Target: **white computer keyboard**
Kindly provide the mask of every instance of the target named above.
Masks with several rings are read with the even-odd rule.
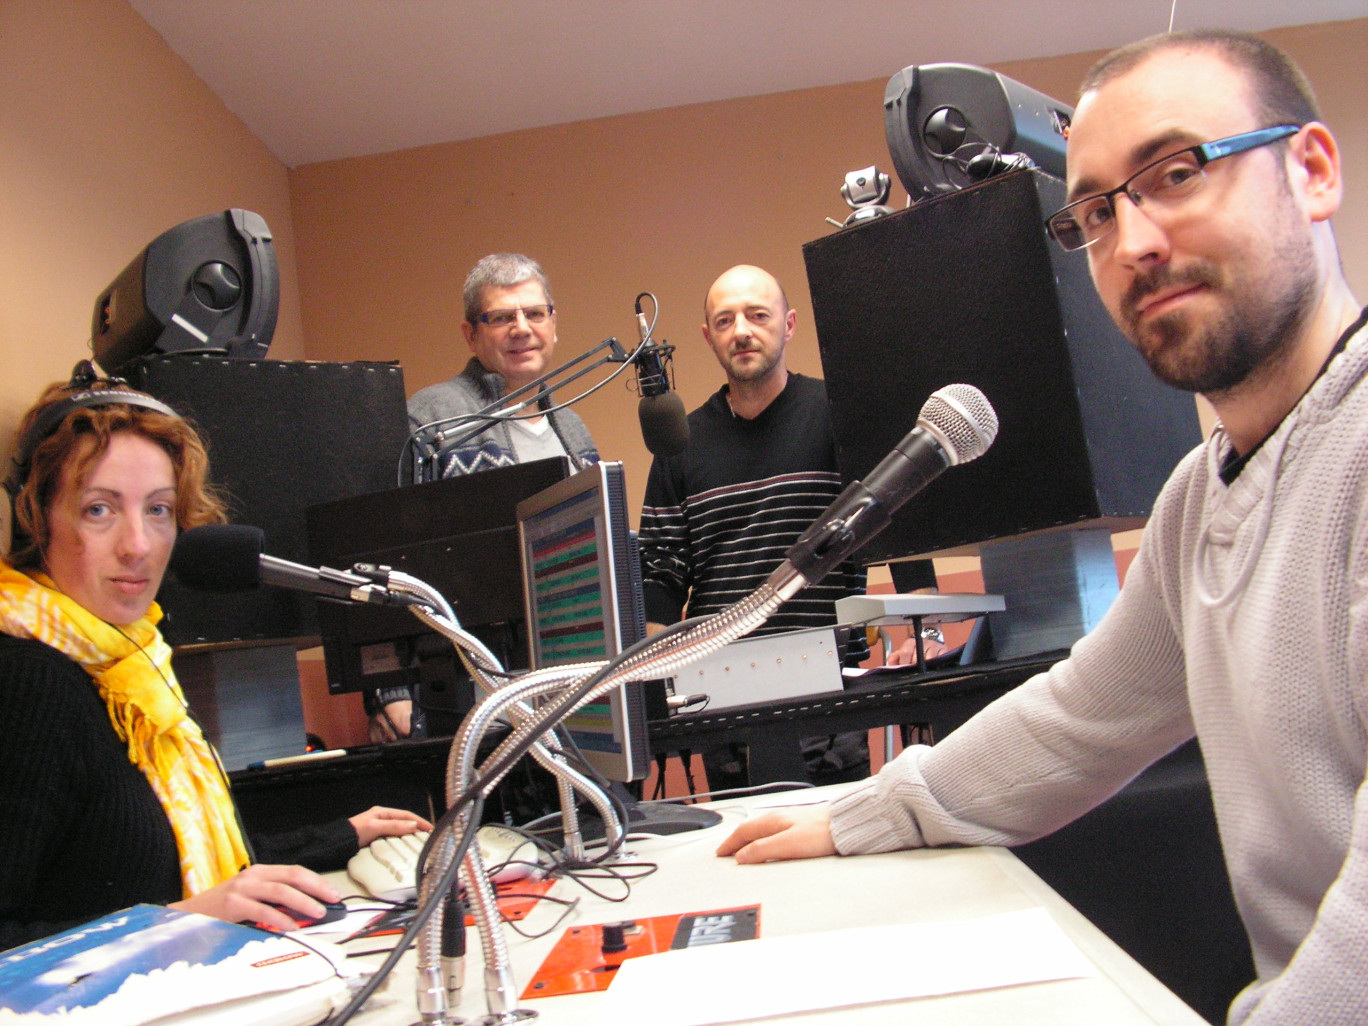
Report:
[[[425,830],[413,834],[378,838],[351,858],[348,863],[349,875],[374,898],[391,901],[404,901],[416,895],[415,875],[418,857],[429,835]],[[495,824],[485,824],[478,829],[476,839],[487,869],[499,869],[493,875],[495,882],[517,879],[537,873],[538,848],[522,834]]]

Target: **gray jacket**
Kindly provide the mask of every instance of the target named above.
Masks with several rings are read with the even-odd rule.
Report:
[[[407,403],[411,434],[426,424],[475,413],[506,395],[506,382],[500,374],[489,371],[473,356],[461,373],[445,381],[425,388],[414,394]],[[504,421],[493,421],[477,434],[437,454],[439,473],[434,477],[447,478],[519,463],[509,428]],[[551,425],[577,470],[599,461],[599,455],[588,430],[579,416],[572,411],[563,409],[548,413]],[[544,391],[537,403],[544,409],[552,405],[550,393]],[[410,459],[404,466],[404,480],[412,481],[413,467]],[[477,425],[473,421],[464,430],[473,430]]]

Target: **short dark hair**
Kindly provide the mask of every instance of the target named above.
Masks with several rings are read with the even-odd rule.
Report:
[[[49,508],[69,465],[75,481],[82,481],[94,463],[107,451],[111,436],[123,432],[139,435],[163,447],[172,462],[176,485],[175,513],[178,530],[226,520],[222,501],[208,481],[208,456],[201,438],[186,420],[150,409],[123,403],[112,397],[110,404],[77,406],[33,448],[27,472],[12,502],[12,535],[8,560],[17,569],[46,569],[46,550],[50,537]],[[44,411],[82,389],[66,382],[50,385],[21,421],[19,437],[23,439]],[[82,388],[91,391],[114,386],[102,380]],[[81,438],[93,438],[94,446],[82,448]]]
[[[494,253],[481,258],[467,275],[463,290],[464,317],[473,327],[482,311],[483,293],[487,287],[504,288],[519,285],[530,280],[536,280],[542,287],[548,303],[553,303],[549,282],[541,267],[535,260],[519,253]]]
[[[1213,50],[1249,75],[1263,128],[1290,123],[1300,125],[1321,119],[1319,109],[1312,87],[1304,74],[1285,52],[1256,36],[1230,31],[1201,29],[1155,35],[1116,49],[1101,59],[1088,71],[1080,87],[1081,96],[1128,72],[1152,56],[1171,49],[1198,48]]]

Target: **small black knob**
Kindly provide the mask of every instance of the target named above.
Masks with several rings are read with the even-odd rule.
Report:
[[[613,923],[602,926],[602,953],[606,955],[618,953],[625,951],[627,947],[625,936],[626,928],[632,924],[626,923]]]

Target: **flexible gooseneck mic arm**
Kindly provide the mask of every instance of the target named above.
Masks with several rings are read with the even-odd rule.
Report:
[[[523,754],[570,714],[626,682],[673,675],[708,652],[716,650],[761,625],[776,608],[871,538],[909,497],[946,468],[976,458],[992,444],[997,431],[997,416],[980,392],[968,385],[952,385],[935,393],[921,411],[916,427],[855,491],[847,489],[794,545],[782,564],[758,590],[732,606],[696,624],[680,625],[637,643],[611,662],[535,671],[517,679],[485,698],[468,714],[453,744],[448,766],[448,813],[433,836],[420,888],[418,976],[418,1006],[425,1023],[446,1023],[449,1004],[439,957],[446,889],[456,874],[454,862],[471,831],[474,811]],[[529,1016],[511,1008],[514,989],[505,945],[495,920],[480,918],[486,961],[487,1024],[511,1024]],[[479,740],[502,711],[510,710],[515,729],[475,771],[473,764]],[[492,894],[471,869],[480,869],[479,857],[465,856],[462,867],[476,907],[493,908]],[[373,988],[369,983],[341,1015],[344,1022]],[[455,821],[461,833],[440,829]]]

